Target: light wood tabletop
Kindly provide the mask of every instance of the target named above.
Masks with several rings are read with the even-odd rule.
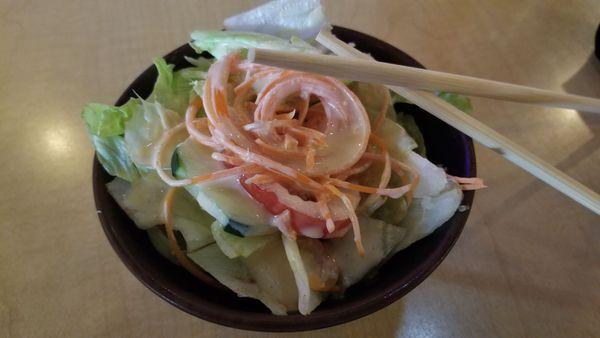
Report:
[[[413,291],[392,305],[369,316],[337,327],[299,334],[265,334],[222,327],[185,314],[154,295],[128,271],[111,248],[100,227],[92,196],[91,174],[93,151],[79,113],[86,102],[113,103],[127,85],[157,57],[186,42],[190,30],[220,28],[223,18],[251,7],[261,1],[81,1],[1,0],[0,7],[0,155],[3,161],[0,171],[0,337],[116,336],[137,337],[186,337],[191,336],[242,337],[270,336],[275,337],[588,337],[600,335],[600,218],[484,147],[476,146],[478,173],[490,188],[477,193],[469,221],[453,250],[435,272]],[[600,21],[600,6],[597,0],[555,0],[359,1],[323,1],[333,23],[366,32],[400,48],[430,68],[600,98],[600,63],[593,55],[594,35]],[[598,192],[600,188],[600,116],[563,109],[552,109],[474,98],[474,116]]]

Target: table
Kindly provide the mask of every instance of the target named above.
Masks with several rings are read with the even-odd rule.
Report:
[[[0,178],[0,337],[71,336],[174,336],[256,337],[264,334],[229,329],[189,316],[156,297],[132,276],[109,246],[96,217],[91,184],[92,149],[79,114],[86,101],[113,103],[125,87],[157,56],[162,55],[183,43],[192,29],[220,29],[222,19],[261,1],[104,1],[40,1],[1,0],[0,9],[0,154],[3,161]],[[450,336],[551,337],[599,336],[600,328],[600,218],[483,147],[477,146],[478,174],[485,179],[490,188],[477,194],[469,222],[454,249],[440,267],[408,296],[381,311],[348,324],[308,333],[264,335],[275,337],[446,337]],[[594,34],[600,19],[600,7],[596,0],[566,2],[559,0],[355,1],[323,1],[334,23],[366,32],[396,45],[430,68],[586,95],[600,97],[600,62],[592,56]],[[600,191],[600,116],[563,109],[547,109],[475,98],[473,115],[595,190]]]

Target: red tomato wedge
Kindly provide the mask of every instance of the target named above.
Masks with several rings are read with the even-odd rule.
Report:
[[[277,215],[288,209],[291,217],[291,224],[295,231],[303,234],[310,228],[317,228],[321,230],[323,235],[317,237],[324,237],[330,234],[327,229],[325,220],[307,215],[291,208],[280,202],[277,196],[274,192],[264,190],[252,183],[248,184],[245,182],[245,178],[240,178],[240,183],[248,193],[268,211],[274,215]],[[335,233],[347,227],[350,223],[349,219],[339,220],[334,222],[335,226]]]

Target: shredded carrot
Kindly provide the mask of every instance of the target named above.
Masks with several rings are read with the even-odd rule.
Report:
[[[332,185],[347,189],[370,194],[377,194],[387,196],[393,198],[400,198],[410,190],[410,184],[406,185],[396,188],[389,188],[381,189],[373,187],[365,186],[344,181],[334,178],[329,178],[328,180]]]
[[[460,177],[449,175],[447,175],[448,178],[458,184],[462,190],[477,190],[482,189],[487,187],[484,183],[484,182],[481,178],[473,177]]]
[[[378,186],[379,189],[383,189],[388,186],[389,182],[391,178],[391,165],[389,153],[386,145],[384,141],[378,136],[371,132],[370,141],[376,145],[381,151],[382,155],[384,158],[384,166]],[[375,205],[379,205],[383,203],[384,199],[378,194],[374,193],[367,197],[367,198],[362,205],[363,210],[369,210]]]
[[[306,168],[309,170],[314,168],[315,164],[315,152],[314,148],[309,148],[306,153]]]
[[[385,143],[374,131],[383,123],[388,106],[381,110],[374,123],[373,133],[366,111],[354,93],[340,81],[329,77],[257,65],[242,60],[234,52],[215,62],[209,69],[201,97],[192,97],[183,123],[164,133],[154,150],[153,165],[161,179],[173,187],[196,184],[230,176],[245,176],[250,184],[280,184],[291,194],[308,194],[316,200],[320,215],[326,226],[323,236],[337,232],[333,216],[338,214],[339,198],[351,223],[358,252],[364,256],[356,205],[373,206],[388,198],[406,197],[409,202],[420,178],[413,169],[391,158]],[[170,172],[170,161],[176,146],[188,138],[213,149],[211,157],[224,164],[224,169],[186,179],[175,179]],[[361,185],[348,179],[363,172],[377,162],[384,164],[377,187]],[[295,232],[287,228],[291,215],[279,219],[280,230],[292,236]],[[392,172],[401,177],[403,186],[388,187]],[[368,145],[375,145],[379,153],[366,153]],[[361,205],[359,192],[369,194]],[[207,117],[198,117],[198,112],[203,107]],[[475,182],[463,182],[464,187]]]
[[[354,241],[357,248],[358,252],[361,256],[365,256],[365,251],[362,242],[362,237],[360,231],[360,225],[353,205],[349,198],[335,187],[329,184],[325,184],[325,187],[329,190],[336,196],[341,199],[348,212],[349,217],[353,228],[354,237]]]
[[[223,153],[213,152],[211,155],[212,158],[218,161],[220,161],[228,164],[234,166],[239,166],[245,163],[238,158],[237,157],[228,155]]]
[[[414,192],[418,185],[420,180],[418,173],[414,169],[398,160],[391,158],[390,159],[392,170],[401,178],[404,185],[410,185],[410,188],[406,195],[407,201],[409,205],[412,201],[412,197]],[[363,154],[363,158],[376,161],[384,161],[383,155],[379,154],[370,153],[367,152]],[[409,183],[406,173],[409,173],[411,176],[411,180]]]
[[[385,89],[383,91],[384,94],[382,100],[384,104],[383,103],[383,108],[379,111],[377,116],[374,122],[373,130],[378,131],[383,123],[384,123],[386,115],[389,105],[391,101],[391,96],[389,90]]]
[[[332,217],[331,212],[324,197],[321,196],[317,198],[317,202],[321,213],[325,220],[326,220],[326,224],[327,232],[332,234],[335,230],[335,224]]]
[[[225,177],[238,175],[255,171],[258,167],[254,165],[250,164],[245,164],[239,166],[227,169],[220,170],[209,174],[204,175],[196,176],[190,179],[190,184],[196,184]]]

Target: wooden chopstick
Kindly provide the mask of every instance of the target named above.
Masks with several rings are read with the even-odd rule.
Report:
[[[594,212],[600,215],[600,195],[558,170],[546,162],[469,115],[464,113],[450,104],[429,92],[414,90],[402,87],[390,86],[389,88],[418,106],[444,121],[485,146],[495,151],[510,161]],[[368,55],[362,53],[338,39],[327,30],[322,30],[317,37],[317,41],[337,55],[366,59],[371,59]]]
[[[376,83],[430,91],[444,91],[488,98],[580,110],[600,113],[600,99],[581,96],[484,79],[379,62],[371,59],[360,59],[336,56],[258,49],[249,49],[248,58],[254,62],[279,67],[318,73],[345,79]]]

